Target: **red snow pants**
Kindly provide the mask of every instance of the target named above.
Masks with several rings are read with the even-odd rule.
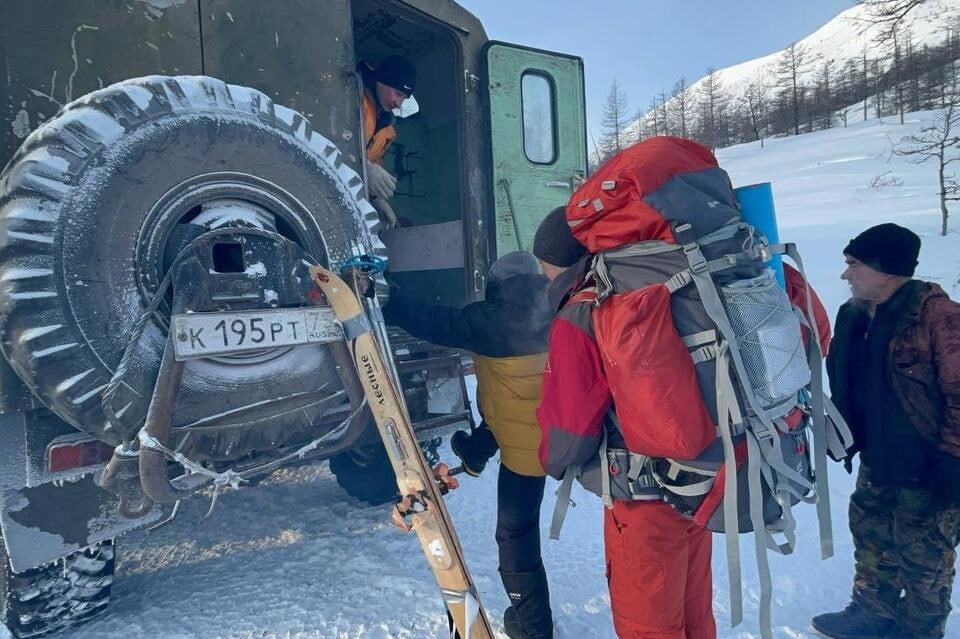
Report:
[[[612,509],[604,509],[604,531],[606,567],[615,630],[620,639],[716,639],[716,626],[712,611],[711,532],[683,517],[670,506],[662,502],[633,502],[615,501]]]

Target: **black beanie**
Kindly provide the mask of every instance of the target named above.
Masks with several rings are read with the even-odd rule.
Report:
[[[403,92],[408,96],[412,95],[414,91],[417,77],[417,71],[413,64],[405,57],[398,55],[391,55],[382,61],[374,73],[374,78],[381,83]]]
[[[586,248],[574,237],[567,222],[565,207],[558,207],[552,211],[542,220],[535,234],[532,251],[537,258],[549,264],[560,267],[568,267],[574,264],[584,256],[587,252]]]
[[[892,223],[885,223],[867,229],[850,241],[843,252],[878,271],[892,275],[911,277],[918,263],[918,257],[921,241],[917,235],[908,229]]]

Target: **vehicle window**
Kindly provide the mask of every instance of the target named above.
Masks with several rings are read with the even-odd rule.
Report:
[[[540,73],[527,72],[521,78],[521,101],[522,105],[524,154],[531,162],[539,164],[552,164],[556,159],[554,97],[554,87],[548,76]]]

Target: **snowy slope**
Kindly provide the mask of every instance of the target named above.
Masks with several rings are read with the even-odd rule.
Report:
[[[389,526],[387,509],[363,507],[341,493],[324,464],[283,472],[258,487],[225,494],[207,522],[199,523],[207,503],[190,501],[177,521],[155,533],[136,533],[123,539],[111,614],[68,635],[80,639],[170,638],[411,639],[447,637],[441,604],[414,537]],[[848,294],[840,279],[842,248],[851,236],[873,223],[894,219],[923,235],[919,276],[939,282],[956,296],[960,291],[952,285],[960,275],[960,219],[948,237],[940,239],[932,167],[918,167],[889,156],[888,135],[895,139],[920,126],[931,114],[911,114],[905,126],[869,122],[841,129],[770,141],[764,150],[752,144],[725,149],[718,155],[737,185],[772,179],[777,197],[783,239],[797,242],[806,259],[807,269],[832,314]],[[848,598],[852,571],[852,547],[846,527],[846,502],[854,482],[838,465],[830,467],[837,552],[835,558],[820,562],[813,507],[799,507],[800,548],[793,557],[771,557],[774,586],[774,634],[779,639],[813,638],[808,619],[815,613],[842,608]],[[560,542],[544,541],[545,562],[550,576],[558,639],[612,639],[602,555],[599,500],[578,490]],[[479,480],[466,479],[448,501],[485,604],[497,629],[507,601],[497,578],[494,527],[495,473],[490,470]],[[721,541],[718,537],[714,563],[715,606],[721,638],[759,638],[756,621],[757,577],[751,562],[751,538],[743,538],[745,621],[738,629],[728,629],[729,596]],[[888,170],[904,184],[877,191],[868,187],[873,176]],[[556,484],[549,481],[542,523],[545,538]],[[960,639],[960,613],[953,614],[947,636]]]
[[[800,83],[811,85],[821,72],[824,61],[833,61],[833,73],[838,72],[850,60],[860,61],[866,46],[870,58],[884,57],[888,54],[884,47],[879,47],[872,42],[879,28],[869,23],[867,9],[859,4],[844,11],[798,43],[809,51],[810,60],[815,60],[799,78]],[[960,0],[928,0],[907,15],[903,22],[904,31],[908,31],[917,47],[938,45],[945,40],[948,18],[960,14]],[[751,83],[761,81],[769,85],[774,82],[773,76],[781,50],[768,55],[717,70],[718,77],[731,98],[731,104],[736,104]],[[696,95],[704,79],[700,79],[690,87],[690,95]]]

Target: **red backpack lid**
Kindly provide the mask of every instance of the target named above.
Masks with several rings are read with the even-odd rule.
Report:
[[[641,141],[627,148],[609,160],[572,195],[567,207],[567,220],[575,237],[592,253],[647,240],[674,242],[669,220],[644,199],[676,175],[719,168],[715,155],[705,146],[684,138],[669,136],[658,136]]]

